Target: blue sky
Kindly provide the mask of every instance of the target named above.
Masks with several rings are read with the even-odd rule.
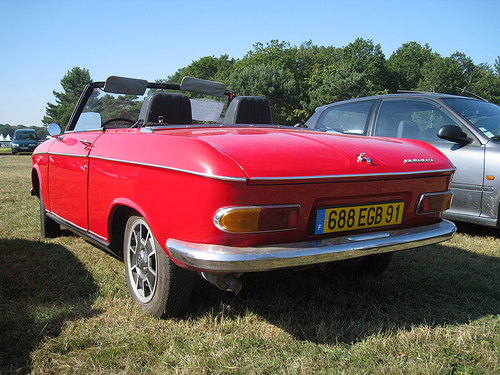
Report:
[[[433,51],[444,57],[458,51],[470,56],[476,64],[485,63],[492,65],[500,54],[500,0],[421,0],[417,1],[319,0],[266,0],[239,1],[179,0],[0,0],[0,123],[32,125],[41,125],[47,102],[54,103],[53,90],[61,92],[60,79],[75,65],[89,70],[93,80],[103,80],[110,75],[120,75],[151,80],[168,77],[177,70],[204,56],[219,56],[226,53],[233,58],[242,58],[258,42],[266,43],[273,38],[298,46],[309,39],[316,45],[343,47],[360,37],[381,45],[386,58],[404,43],[412,41],[429,44]]]

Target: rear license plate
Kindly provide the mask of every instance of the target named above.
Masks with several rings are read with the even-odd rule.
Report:
[[[404,202],[399,202],[383,203],[364,205],[317,209],[316,216],[315,235],[320,234],[372,228],[386,226],[401,224],[403,218]]]

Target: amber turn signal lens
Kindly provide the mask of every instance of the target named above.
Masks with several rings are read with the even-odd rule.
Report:
[[[300,213],[300,205],[284,205],[282,206],[262,206],[240,207],[232,207],[219,210],[214,217],[214,223],[217,228],[225,232],[234,233],[246,233],[267,232],[289,230],[295,229],[298,225]]]
[[[418,204],[416,214],[418,215],[438,213],[442,212],[450,208],[452,200],[453,194],[450,190],[445,192],[433,193],[426,193],[422,195]]]
[[[247,209],[245,210],[238,210],[230,211],[220,217],[219,222],[220,226],[228,231],[233,232],[253,232],[257,231],[259,219],[260,211],[259,209]]]

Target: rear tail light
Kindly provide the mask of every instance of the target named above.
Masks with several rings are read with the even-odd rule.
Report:
[[[218,229],[224,232],[233,233],[246,233],[267,232],[291,230],[295,229],[298,225],[300,214],[300,205],[281,205],[279,206],[261,206],[235,207],[225,208],[218,211],[214,217],[214,223]]]
[[[417,206],[416,215],[430,214],[439,213],[444,211],[450,208],[452,200],[453,194],[450,190],[445,192],[433,193],[426,193],[421,195],[419,202]]]

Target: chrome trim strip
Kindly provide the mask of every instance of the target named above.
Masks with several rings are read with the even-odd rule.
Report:
[[[101,239],[99,240],[106,242],[104,243],[109,243],[108,239],[107,238],[100,235],[96,233],[89,230],[88,233],[95,237],[96,238]]]
[[[40,153],[35,153],[32,155],[42,155],[46,154],[50,156],[51,155],[62,156],[69,157],[82,158],[86,158],[89,156],[85,154],[80,155],[74,154],[59,153],[51,152],[38,152]]]
[[[478,192],[491,192],[495,191],[495,187],[490,185],[483,185],[485,186],[468,184],[453,183],[452,181],[451,185],[451,189],[464,190],[466,190]]]
[[[477,191],[479,192],[483,190],[483,187],[480,185],[467,184],[455,183],[452,182],[450,187],[451,189],[466,190],[473,191]]]
[[[455,172],[455,168],[451,169],[433,170],[406,172],[382,173],[351,174],[337,175],[308,176],[279,177],[254,177],[250,178],[250,182],[255,181],[292,181],[297,180],[320,179],[349,178],[369,177],[402,176],[409,176],[425,174],[442,173],[451,173]]]
[[[170,167],[154,164],[138,162],[109,158],[94,156],[90,155],[91,159],[103,160],[108,161],[136,165],[149,167],[162,169],[174,171],[184,173],[190,174],[198,176],[227,181],[246,182],[247,178],[240,177],[236,177],[224,176],[213,175],[206,173],[196,172],[178,168]]]
[[[102,248],[106,248],[111,243],[105,238],[87,230],[75,224],[70,222],[51,212],[46,211],[46,215],[61,225],[65,227],[78,235],[83,237],[91,242],[96,245]]]
[[[69,229],[73,229],[83,233],[87,233],[87,230],[77,225],[62,218],[56,214],[52,212],[46,210],[46,212],[47,216],[63,225]]]
[[[348,259],[375,254],[398,251],[438,243],[449,239],[454,235],[456,228],[454,224],[446,219],[438,223],[414,228],[385,231],[378,237],[375,233],[365,239],[349,236],[321,239],[304,242],[254,247],[238,247],[210,244],[197,244],[170,238],[166,242],[166,247],[173,259],[195,269],[213,272],[250,272],[265,271],[284,268],[291,268]]]
[[[128,164],[133,165],[145,166],[155,168],[170,170],[178,172],[190,174],[203,177],[227,181],[246,182],[248,178],[240,177],[233,177],[213,175],[206,173],[196,172],[178,168],[164,166],[155,164],[136,162],[126,160],[110,158],[101,157],[89,155],[78,155],[61,153],[49,152],[45,152],[41,153],[37,153],[34,155],[40,155],[44,154],[61,156],[70,157],[75,157],[84,158],[88,157],[94,159]]]

